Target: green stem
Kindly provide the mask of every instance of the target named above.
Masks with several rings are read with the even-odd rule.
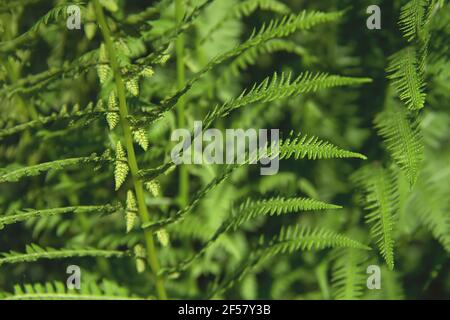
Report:
[[[124,137],[127,150],[127,155],[138,205],[138,211],[143,224],[150,222],[150,217],[145,202],[143,185],[141,181],[138,177],[139,168],[137,162],[133,143],[132,132],[127,119],[128,113],[126,102],[124,83],[120,72],[115,50],[109,29],[107,25],[103,10],[98,0],[94,0],[94,6],[97,18],[105,43],[106,50],[108,55],[110,64],[113,71],[119,103],[120,122],[124,133]],[[148,262],[155,277],[157,294],[159,298],[165,300],[167,297],[162,276],[159,275],[159,263],[157,258],[157,254],[152,232],[144,231]]]
[[[180,34],[176,40],[176,54],[177,84],[178,90],[184,89],[185,83],[184,53],[184,35]],[[179,202],[182,207],[186,206],[189,200],[189,176],[186,165],[181,165],[179,173]],[[177,125],[181,128],[185,128],[185,100],[184,96],[179,99],[177,106]],[[184,15],[184,11],[183,0],[175,0],[175,15],[177,24],[181,23]]]

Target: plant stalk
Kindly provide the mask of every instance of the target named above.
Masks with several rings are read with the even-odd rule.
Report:
[[[184,55],[184,35],[180,34],[176,40],[176,58],[177,80],[177,86],[178,90],[184,89],[185,83],[185,78]],[[179,198],[180,206],[183,207],[187,205],[189,200],[189,174],[186,165],[179,165]],[[183,95],[179,100],[177,106],[177,125],[181,128],[185,128],[185,109],[186,103],[185,98]],[[181,23],[184,15],[184,11],[183,0],[175,0],[175,11],[176,23],[179,24]]]
[[[127,156],[138,205],[138,211],[141,219],[144,224],[151,221],[145,202],[143,185],[141,181],[138,177],[139,168],[137,162],[133,143],[132,132],[127,119],[128,111],[126,103],[125,88],[123,80],[120,72],[115,50],[109,29],[107,25],[103,10],[98,0],[93,1],[98,22],[105,42],[105,46],[113,72],[119,101],[119,108],[120,120],[124,135],[125,143],[127,151]],[[157,257],[157,253],[153,237],[153,233],[148,231],[144,231],[148,263],[155,277],[156,287],[158,297],[163,300],[167,299],[167,295],[165,289],[163,279],[159,274],[159,263]]]

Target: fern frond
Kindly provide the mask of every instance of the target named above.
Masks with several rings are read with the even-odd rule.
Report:
[[[1,171],[5,173],[0,174],[0,183],[9,182],[16,182],[25,177],[37,176],[44,172],[50,171],[56,171],[63,170],[69,167],[77,166],[92,163],[98,164],[110,162],[111,160],[108,154],[106,154],[98,157],[95,153],[88,157],[70,158],[61,160],[57,160],[43,163],[18,169],[10,171],[6,168]]]
[[[206,36],[200,40],[201,45],[213,36],[215,32],[221,28],[225,22],[231,20],[229,19],[246,17],[250,15],[258,9],[286,15],[292,12],[291,11],[290,8],[283,3],[276,0],[243,0],[236,4],[230,12],[228,13],[219,21],[212,27],[208,30]]]
[[[16,38],[5,42],[0,42],[0,53],[6,53],[10,52],[14,50],[19,46],[28,41],[36,34],[43,25],[47,25],[52,21],[50,20],[56,21],[61,18],[67,18],[67,10],[68,4],[62,4],[56,6],[50,10],[43,16],[28,30]],[[81,5],[84,3],[75,1],[74,4],[77,4],[82,10],[86,9]]]
[[[12,135],[23,132],[30,129],[33,129],[50,124],[55,123],[66,120],[73,121],[79,120],[85,118],[92,120],[100,117],[105,114],[106,110],[98,103],[94,108],[93,103],[89,103],[83,110],[79,110],[75,109],[69,112],[64,108],[58,113],[43,117],[39,117],[38,119],[8,127],[0,129],[0,140]]]
[[[424,157],[424,150],[423,141],[418,124],[418,120],[410,120],[406,111],[402,107],[395,110],[389,110],[381,112],[375,119],[375,125],[379,133],[383,138],[392,157],[395,162],[404,173],[412,187],[415,183]]]
[[[36,284],[14,285],[14,293],[3,293],[3,299],[6,300],[134,300],[143,299],[129,295],[128,290],[119,286],[115,282],[104,280],[99,284],[93,281],[83,282],[80,290],[71,290],[67,288],[67,285],[61,282],[49,282],[42,284],[36,283]]]
[[[309,137],[306,135],[293,136],[291,133],[291,137],[281,140],[279,148],[280,150],[280,159],[288,159],[292,157],[299,159],[307,158],[311,160],[319,159],[342,158],[359,158],[364,160],[368,159],[364,155],[342,149],[326,141],[321,140],[318,138],[313,136]]]
[[[255,29],[249,39],[235,48],[225,53],[218,56],[209,62],[203,69],[198,72],[186,83],[185,87],[160,103],[165,106],[166,111],[173,107],[181,96],[182,96],[205,74],[218,65],[229,59],[237,56],[249,49],[257,46],[275,38],[280,38],[288,36],[298,30],[307,30],[318,24],[329,22],[336,21],[342,17],[344,13],[343,11],[326,13],[317,11],[307,12],[309,11],[303,11],[297,15],[290,15],[277,20],[273,20],[267,25],[264,24],[258,32]]]
[[[183,208],[176,212],[172,217],[155,222],[146,223],[142,225],[142,228],[147,229],[157,230],[162,228],[166,225],[181,221],[185,216],[193,210],[202,199],[225,180],[238,168],[243,165],[229,165],[226,169],[222,174],[216,177],[209,183],[203,188],[199,190],[186,207]]]
[[[335,299],[342,300],[353,300],[358,299],[363,295],[363,291],[366,284],[366,276],[364,262],[367,260],[365,255],[360,251],[350,248],[336,250],[335,255],[332,274],[333,296]]]
[[[343,208],[341,206],[325,203],[314,199],[302,198],[289,198],[275,197],[275,198],[253,201],[249,199],[233,210],[233,214],[221,224],[214,234],[195,255],[178,264],[175,268],[166,269],[161,272],[172,273],[178,273],[184,270],[205,253],[207,249],[211,247],[219,238],[223,234],[229,231],[235,231],[246,222],[259,216],[279,216],[283,214],[293,213],[303,211],[324,210],[328,209],[330,210]]]
[[[346,236],[329,230],[318,228],[313,229],[309,227],[302,227],[298,225],[281,228],[280,234],[279,234],[266,244],[262,245],[260,249],[263,255],[267,257],[285,253],[292,253],[299,250],[318,250],[328,248],[344,247],[357,249],[370,250],[370,247]]]
[[[334,75],[329,75],[325,73],[314,73],[306,72],[299,75],[295,80],[291,80],[291,74],[282,73],[280,78],[276,72],[272,78],[268,77],[259,84],[255,84],[249,91],[242,92],[240,96],[230,100],[221,105],[217,105],[206,117],[204,122],[207,127],[213,120],[219,117],[223,117],[227,115],[233,110],[243,106],[259,102],[268,102],[288,97],[302,93],[313,92],[322,89],[340,86],[364,84],[371,81],[371,79],[365,78],[357,78],[345,77]]]
[[[233,211],[232,217],[224,224],[227,230],[237,230],[237,228],[246,222],[259,216],[267,215],[272,216],[278,216],[282,214],[304,211],[339,209],[343,207],[337,205],[325,203],[314,199],[302,198],[290,198],[277,197],[273,198],[255,201],[249,199],[243,203]]]
[[[40,217],[48,217],[56,215],[67,214],[71,213],[76,214],[84,214],[91,213],[110,214],[116,212],[119,208],[118,206],[108,205],[102,205],[100,206],[77,206],[57,208],[38,210],[20,210],[16,211],[12,214],[4,216],[0,216],[0,230],[4,228],[4,226],[28,220],[33,218]]]
[[[393,84],[399,94],[400,99],[406,103],[407,107],[411,110],[417,110],[423,108],[425,103],[426,95],[424,92],[425,81],[424,83],[422,68],[418,60],[416,49],[413,47],[407,47],[392,55],[389,59],[389,65],[387,69],[389,79],[393,80]]]
[[[213,297],[224,292],[240,281],[247,274],[259,266],[258,265],[267,259],[275,255],[285,253],[291,253],[298,250],[307,250],[316,249],[335,248],[339,247],[370,250],[367,246],[357,241],[335,232],[323,229],[312,229],[308,227],[299,227],[299,225],[283,227],[279,235],[273,238],[270,242],[261,244],[260,247],[250,253],[249,257],[237,268],[238,269],[212,290],[209,297]]]
[[[103,250],[88,248],[73,249],[67,248],[58,249],[50,248],[43,248],[35,244],[26,245],[25,253],[21,253],[12,251],[8,253],[4,253],[0,254],[0,266],[7,264],[11,264],[27,262],[32,262],[43,259],[51,259],[49,260],[57,259],[79,257],[103,257],[107,258],[114,257],[124,257],[130,254],[126,253],[128,252],[113,250]]]
[[[365,193],[365,209],[369,211],[366,217],[366,222],[370,225],[371,237],[375,240],[381,254],[385,260],[391,271],[394,267],[394,227],[396,219],[396,212],[398,204],[398,200],[397,191],[395,187],[393,179],[387,170],[377,166],[368,166],[361,169],[355,173],[354,178],[355,182],[363,188]]]
[[[267,10],[265,11],[270,11],[281,14],[287,14],[291,11],[288,6],[281,2],[276,0],[244,0],[237,4],[237,6],[233,9],[232,16],[235,17],[240,18],[244,16],[248,16],[252,13],[258,9]]]
[[[423,26],[425,20],[426,14],[426,9],[428,5],[429,1],[427,0],[411,0],[402,7],[399,22],[400,28],[403,33],[403,36],[409,41],[416,39]]]
[[[450,217],[449,213],[450,207],[450,202],[447,196],[448,194],[447,189],[442,190],[442,183],[447,183],[449,178],[449,170],[446,171],[447,175],[441,171],[434,173],[430,170],[426,170],[418,183],[415,190],[411,196],[411,210],[415,211],[424,225],[432,234],[434,238],[440,242],[446,251],[450,253]]]
[[[240,75],[241,70],[247,69],[250,65],[254,65],[258,60],[260,56],[265,54],[269,54],[282,51],[283,52],[293,53],[297,55],[301,56],[305,54],[305,49],[292,41],[281,39],[274,39],[262,44],[262,45],[248,49],[227,65],[226,69],[222,72],[220,77],[217,83],[221,83],[221,79],[229,80],[232,76],[236,77]]]

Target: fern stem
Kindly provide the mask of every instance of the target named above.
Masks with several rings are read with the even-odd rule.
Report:
[[[184,35],[180,34],[176,40],[176,58],[177,80],[177,86],[178,90],[184,89],[185,83],[184,53]],[[186,165],[181,165],[179,175],[179,200],[181,207],[186,206],[189,200],[189,176]],[[185,128],[185,104],[186,106],[184,95],[179,100],[177,106],[177,125],[181,128]],[[182,22],[184,14],[183,0],[175,0],[175,11],[176,23],[179,24]]]
[[[97,18],[105,43],[106,50],[109,57],[110,64],[113,71],[117,93],[119,100],[119,109],[121,125],[124,133],[124,137],[127,150],[128,163],[130,168],[131,173],[138,205],[138,212],[143,223],[147,223],[151,221],[145,202],[143,185],[138,176],[139,168],[137,162],[133,143],[132,132],[127,119],[128,113],[126,102],[124,81],[121,76],[114,46],[112,41],[110,32],[106,22],[104,14],[98,0],[94,0],[94,7]],[[157,258],[157,254],[152,233],[151,231],[144,231],[147,253],[147,260],[155,276],[157,293],[159,298],[165,300],[167,296],[164,285],[163,278],[158,275],[159,271],[159,263]]]

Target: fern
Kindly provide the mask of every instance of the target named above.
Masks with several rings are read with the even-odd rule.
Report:
[[[7,225],[13,224],[19,222],[38,217],[42,218],[51,216],[71,213],[76,214],[97,213],[106,214],[110,214],[116,212],[119,208],[118,206],[106,205],[100,206],[81,206],[58,208],[38,210],[24,210],[16,211],[12,214],[4,216],[0,216],[0,229],[2,229]]]
[[[316,250],[328,248],[342,247],[369,250],[369,247],[357,241],[340,234],[324,229],[314,229],[307,227],[301,227],[297,225],[282,228],[279,235],[275,237],[260,249],[265,257],[271,256],[282,253],[292,253],[298,250]]]
[[[281,141],[280,146],[280,159],[287,159],[293,157],[297,159],[307,158],[311,160],[319,159],[342,158],[354,158],[367,159],[364,155],[357,153],[341,149],[328,142],[324,141],[312,136],[308,138],[307,135],[299,135],[295,137],[291,134],[291,137]]]
[[[391,74],[387,77],[393,80],[393,84],[399,94],[401,100],[405,102],[409,110],[418,110],[424,107],[426,95],[424,92],[425,83],[423,77],[423,73],[420,69],[419,61],[418,61],[416,49],[413,47],[408,47],[401,50],[390,57],[389,62],[389,66],[387,72]]]
[[[268,102],[300,94],[327,88],[349,85],[355,85],[369,82],[372,80],[365,78],[354,78],[344,77],[322,73],[314,74],[306,72],[299,75],[295,80],[291,80],[291,74],[282,73],[280,79],[276,72],[271,79],[268,77],[259,84],[255,84],[248,92],[244,91],[239,97],[228,101],[221,105],[217,105],[206,117],[204,121],[207,127],[211,123],[213,119],[226,116],[233,110],[243,106],[259,102]]]
[[[424,154],[423,142],[417,121],[411,120],[406,111],[400,108],[399,108],[394,111],[385,111],[379,114],[375,119],[375,124],[379,133],[384,139],[391,155],[397,165],[402,169],[409,181],[412,187],[415,183],[419,173],[421,164],[423,160]]]
[[[82,283],[80,291],[67,289],[67,285],[60,282],[49,282],[42,284],[34,284],[16,285],[14,288],[14,293],[6,293],[0,294],[4,300],[137,300],[142,298],[140,298],[129,295],[128,290],[119,286],[112,281],[104,280],[98,284],[92,281],[84,283]]]
[[[63,170],[68,167],[76,166],[85,164],[90,163],[99,164],[111,161],[108,152],[102,156],[98,156],[94,154],[88,157],[70,158],[62,160],[57,160],[36,165],[22,168],[15,170],[2,169],[0,172],[0,183],[9,182],[18,182],[21,178],[40,175],[41,173],[46,172],[52,170],[52,171]]]
[[[226,223],[226,229],[235,230],[244,223],[259,216],[267,215],[271,216],[302,211],[322,210],[331,209],[339,209],[343,207],[325,203],[314,199],[302,198],[289,198],[277,197],[274,198],[256,201],[253,201],[249,199],[243,203],[233,212],[233,216]]]
[[[225,233],[231,231],[235,231],[246,222],[261,216],[278,216],[290,213],[294,213],[302,211],[329,210],[342,208],[339,206],[325,203],[317,200],[305,198],[291,198],[287,199],[278,197],[269,199],[254,201],[248,199],[239,206],[233,209],[232,215],[222,223],[212,236],[195,255],[178,264],[176,267],[164,270],[162,272],[170,274],[178,273],[189,267],[194,261],[200,257]]]
[[[426,15],[426,9],[430,0],[411,0],[402,7],[399,22],[400,28],[403,33],[404,37],[409,41],[416,39],[417,35],[421,32],[425,21]]]
[[[20,253],[12,251],[8,253],[1,253],[0,266],[7,264],[11,264],[36,261],[42,259],[51,259],[49,260],[57,259],[79,257],[123,257],[127,255],[126,252],[114,250],[103,250],[86,248],[80,249],[65,249],[43,248],[35,244],[26,245],[26,249],[25,253]]]
[[[387,170],[380,167],[364,167],[356,173],[354,177],[357,183],[364,188],[366,208],[369,212],[366,216],[366,221],[370,226],[371,234],[388,266],[392,270],[394,267],[394,226],[396,219],[396,215],[398,196],[391,175]]]
[[[349,248],[350,249],[338,249],[334,254],[335,258],[332,275],[333,293],[334,298],[340,300],[355,300],[362,297],[366,280],[365,266],[364,264],[366,257],[363,253],[357,250]]]
[[[299,250],[304,250],[332,248],[342,247],[366,250],[371,250],[367,246],[357,241],[337,233],[324,229],[312,229],[308,227],[300,227],[298,225],[283,228],[280,232],[280,234],[276,236],[270,241],[266,243],[261,243],[259,248],[252,252],[248,258],[238,269],[215,288],[212,291],[209,296],[210,298],[218,295],[226,291],[234,285],[250,272],[258,267],[265,260],[276,255],[284,253],[292,253]]]

